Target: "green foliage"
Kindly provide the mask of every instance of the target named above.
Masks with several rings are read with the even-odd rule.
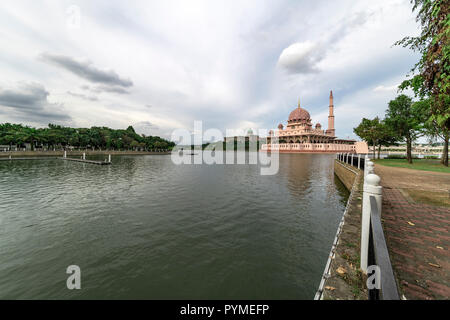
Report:
[[[407,168],[411,169],[428,171],[441,172],[450,173],[450,168],[441,165],[439,160],[425,159],[418,159],[413,162],[415,163],[408,163],[408,161],[404,159],[374,159],[375,163],[386,166]]]
[[[424,124],[426,120],[426,115],[422,112],[423,104],[414,104],[411,98],[403,94],[394,99],[389,102],[389,106],[386,112],[386,117],[385,122],[387,126],[389,126],[398,137],[407,141],[412,141],[424,134]]]
[[[412,159],[411,150],[413,141],[425,133],[424,123],[427,121],[426,114],[424,114],[422,109],[424,104],[413,103],[411,98],[402,94],[395,99],[390,101],[386,114],[385,123],[394,133],[399,139],[406,142],[408,163],[412,163]]]
[[[442,163],[448,167],[448,147],[450,132],[450,4],[448,0],[410,0],[413,5],[413,11],[417,12],[416,21],[420,23],[421,27],[421,32],[419,36],[415,37],[406,37],[396,43],[396,45],[400,45],[421,53],[421,58],[412,69],[412,78],[403,81],[399,88],[401,90],[412,89],[416,97],[422,100],[428,100],[427,123],[428,129],[434,126],[434,129],[430,131],[432,137],[438,136],[444,140],[444,147]]]
[[[131,125],[125,130],[117,130],[106,127],[78,128],[63,127],[58,125],[49,124],[48,128],[41,128],[37,129],[19,124],[4,123],[6,124],[0,124],[0,144],[7,145],[17,145],[21,146],[25,143],[30,143],[33,149],[39,146],[46,146],[49,148],[63,148],[69,146],[77,148],[97,148],[115,150],[126,149],[130,150],[171,149],[175,146],[175,144],[157,136],[146,136],[137,134]]]
[[[377,117],[372,120],[364,118],[362,120],[360,124],[353,130],[355,134],[359,136],[361,139],[366,140],[369,145],[376,146],[378,142],[378,135],[381,128],[381,123],[378,117]]]
[[[391,145],[396,143],[399,139],[390,127],[387,125],[377,117],[372,120],[363,118],[361,123],[354,129],[354,133],[364,140],[370,145],[375,147],[377,146],[379,147],[378,156],[379,158],[380,150],[382,145],[386,146]]]
[[[404,159],[408,158],[404,155],[389,155],[384,158],[386,159]],[[416,156],[411,157],[414,159],[418,159],[418,157]]]
[[[432,155],[428,155],[423,157],[425,158],[423,159],[439,159],[439,157],[437,156]]]

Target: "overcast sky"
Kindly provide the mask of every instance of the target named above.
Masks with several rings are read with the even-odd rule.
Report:
[[[285,123],[289,114],[301,98],[301,105],[309,111],[314,123],[320,122],[325,129],[327,123],[329,91],[334,91],[337,135],[342,138],[353,137],[352,129],[364,117],[383,116],[388,102],[397,95],[396,88],[418,59],[417,55],[406,49],[393,46],[394,42],[408,35],[415,35],[419,32],[409,0],[336,0],[213,1],[114,1],[110,0],[82,1],[37,1],[5,0],[0,2],[0,123],[13,122],[39,126],[55,123],[79,127],[104,126],[124,128],[131,124],[141,133],[170,137],[172,130],[178,128],[192,129],[194,120],[203,120],[205,128],[269,129]]]

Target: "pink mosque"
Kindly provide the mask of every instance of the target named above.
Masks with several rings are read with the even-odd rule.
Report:
[[[328,130],[323,130],[319,122],[313,127],[309,112],[300,106],[300,100],[296,109],[290,113],[285,129],[282,123],[278,125],[278,129],[275,133],[271,130],[267,139],[267,143],[261,146],[261,151],[268,151],[288,153],[296,153],[300,152],[307,153],[334,153],[341,152],[365,154],[368,153],[368,147],[366,142],[344,139],[338,139],[335,135],[333,94],[331,90],[329,100]]]

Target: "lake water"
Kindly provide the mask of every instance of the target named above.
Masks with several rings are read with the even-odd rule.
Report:
[[[0,299],[7,299],[213,299],[312,299],[318,287],[339,221],[342,216],[348,193],[333,173],[333,155],[281,154],[278,175],[262,176],[258,165],[174,165],[169,156],[160,155],[138,156],[115,156],[111,167],[55,160],[0,161]],[[66,269],[70,264],[81,267],[81,290],[68,290]]]

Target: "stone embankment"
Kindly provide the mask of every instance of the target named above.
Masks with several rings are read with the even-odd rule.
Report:
[[[363,184],[364,176],[363,171],[359,170],[340,161],[335,160],[335,173],[351,193],[341,222],[338,229],[330,254],[319,289],[316,295],[315,299],[329,300],[368,300],[368,295],[366,284],[366,277],[360,270],[360,245],[361,223],[362,201]]]

